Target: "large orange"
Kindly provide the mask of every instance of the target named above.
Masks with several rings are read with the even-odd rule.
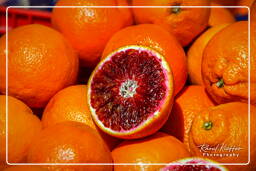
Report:
[[[251,42],[250,48],[250,52],[251,64],[255,64],[256,62],[256,28],[255,30],[256,26],[256,2],[255,0],[251,7],[250,20],[251,20],[250,31],[250,44]],[[251,65],[251,71],[250,73],[252,78],[256,78],[256,65]],[[256,92],[252,89],[251,90],[251,96],[256,96]]]
[[[54,27],[58,30],[70,41],[72,45],[78,52],[80,56],[81,61],[84,66],[92,67],[96,65],[107,42],[114,33],[124,27],[132,24],[132,16],[129,8],[99,8],[81,7],[79,8],[54,8],[52,15],[52,22]],[[112,6],[127,5],[126,0],[73,0],[59,0],[56,5],[59,6]]]
[[[138,45],[147,46],[154,49],[160,53],[165,57],[171,68],[173,73],[174,81],[174,94],[177,94],[181,90],[184,85],[186,81],[187,76],[187,72],[186,57],[184,51],[175,38],[175,37],[170,34],[159,26],[151,24],[142,24],[140,25],[132,26],[125,28],[114,34],[107,44],[105,48],[103,53],[103,57],[105,57],[112,52],[117,49],[124,46],[131,45]]]
[[[189,79],[192,84],[201,85],[203,85],[203,82],[201,72],[201,65],[203,54],[203,52],[207,44],[215,34],[221,30],[229,24],[222,24],[210,28],[197,38],[190,47],[187,53],[188,67],[188,71]]]
[[[233,101],[237,101],[248,102],[248,59],[249,61],[248,52],[248,21],[240,21],[232,24],[226,27],[215,35],[209,42],[205,48],[202,63],[202,74],[203,80],[207,90],[213,99],[218,103],[223,103]],[[256,102],[256,78],[251,76],[251,96],[250,100],[254,105]],[[256,65],[255,60],[251,57],[250,64],[252,70]]]
[[[28,155],[28,162],[35,163],[112,163],[111,153],[105,144],[95,130],[84,124],[77,122],[69,121],[56,124],[45,129],[34,139],[33,144],[30,149]],[[96,171],[100,170],[108,171],[112,170],[112,165],[85,165],[81,166],[77,165],[56,165],[54,166],[44,166],[51,170],[61,170],[70,171],[77,170]]]
[[[37,108],[45,106],[49,99],[59,90],[75,82],[78,69],[78,58],[74,51],[61,34],[54,30],[46,26],[35,24],[22,26],[12,30],[8,33],[8,91],[10,95],[19,98],[31,107],[35,107]],[[0,92],[5,94],[6,88],[5,82],[6,80],[5,66],[6,60],[6,46],[5,48],[6,34],[0,40]]]
[[[235,171],[239,171],[256,170],[256,151],[255,147],[256,129],[255,115],[256,109],[253,105],[249,106],[245,103],[237,102],[231,102],[233,103],[228,103],[206,109],[198,113],[193,122],[189,135],[189,142],[191,151],[193,155],[199,156],[203,156],[217,161],[221,163],[248,163],[248,150],[249,146],[248,137],[248,107],[250,107],[250,126],[251,130],[250,139],[250,164],[246,166],[241,165],[235,166],[230,166],[230,170]]]
[[[108,145],[111,150],[118,142],[118,140],[110,136],[109,136],[98,129],[94,123],[91,117],[91,114],[88,107],[86,95],[87,95],[87,86],[85,85],[74,85],[76,86],[71,86],[64,89],[60,91],[50,100],[45,109],[42,116],[42,124],[44,128],[46,128],[57,123],[67,121],[74,121],[83,123],[98,131],[99,133]]]
[[[184,46],[188,45],[195,37],[207,27],[210,13],[210,8],[185,8],[175,7],[173,8],[133,8],[134,15],[136,23],[153,23],[161,26],[176,36],[180,43]],[[134,6],[210,6],[210,0],[195,0],[191,1],[175,0],[146,0],[148,1],[142,0],[133,0],[132,2]]]
[[[31,166],[27,165],[25,166],[12,166],[5,169],[2,171],[46,171],[48,170],[39,166]]]
[[[38,134],[41,129],[41,123],[39,119],[34,115],[33,115],[32,111],[29,107],[19,100],[10,96],[0,95],[0,149],[1,147],[0,154],[0,165],[5,165],[6,161],[6,113],[6,97],[8,100],[8,156],[8,162],[11,163],[21,162],[25,162],[28,150],[31,144],[33,138]]]
[[[232,23],[236,21],[234,16],[233,15],[231,11],[226,8],[218,7],[220,8],[211,8],[211,10],[209,20],[208,22],[209,26],[214,26],[223,24]],[[211,3],[212,6],[222,6],[219,4],[215,3]]]
[[[137,140],[125,141],[112,151],[112,156],[115,164],[122,163],[135,163],[139,165],[115,165],[114,168],[115,171],[131,170],[134,171],[154,171],[158,170],[164,166],[158,165],[140,165],[140,163],[148,164],[166,163],[190,156],[189,152],[186,150],[185,145],[178,140],[174,137],[164,133],[159,132],[155,134],[146,138]]]
[[[200,111],[211,106],[214,106],[214,104],[208,96],[203,86],[195,85],[191,85],[193,86],[188,86],[184,88],[176,98],[173,106],[172,111],[167,121],[163,127],[162,129],[163,131],[176,137],[183,142],[187,147],[189,150],[188,135],[188,134],[194,118]]]

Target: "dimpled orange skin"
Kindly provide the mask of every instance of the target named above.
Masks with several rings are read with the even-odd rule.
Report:
[[[181,44],[184,46],[188,45],[193,39],[207,27],[210,13],[210,8],[133,8],[134,16],[136,23],[151,23],[156,24],[161,26],[170,32],[174,34]],[[161,0],[163,1],[155,0],[133,0],[132,2],[133,6],[210,6],[210,0],[195,0],[191,1],[175,0]]]
[[[5,169],[2,171],[46,171],[48,170],[39,166],[32,166],[26,165],[28,166],[12,166]]]
[[[111,39],[108,42],[103,52],[103,58],[115,50],[123,46],[132,45],[140,45],[149,47],[155,50],[163,55],[171,68],[173,74],[174,80],[174,93],[175,95],[181,90],[185,83],[187,78],[187,63],[185,53],[184,51],[177,41],[174,36],[170,34],[159,26],[151,24],[142,24],[128,27],[121,30],[113,35]]]
[[[227,26],[229,24],[223,24],[215,26],[214,26],[210,28],[200,35],[193,43],[190,47],[187,53],[188,67],[188,71],[189,79],[191,84],[199,85],[203,85],[203,82],[201,72],[201,66],[203,54],[203,52],[207,44],[215,34]]]
[[[33,114],[31,109],[21,101],[8,95],[8,162],[11,163],[26,162],[26,158],[28,150],[32,142],[32,139],[40,132],[42,128],[40,120]],[[0,167],[6,165],[6,95],[0,95],[0,152]]]
[[[222,7],[224,8],[211,8],[210,11],[211,9],[209,20],[208,22],[209,26],[213,26],[225,24],[230,23],[232,23],[236,21],[235,18],[231,12],[231,11],[226,8]],[[220,4],[212,3],[210,4],[213,6],[221,6]]]
[[[33,24],[31,25],[21,26],[11,30],[8,34],[8,91],[9,95],[13,96],[21,100],[31,107],[36,108],[44,107],[52,96],[61,89],[75,82],[78,70],[78,58],[75,52],[61,34],[53,29],[39,24]],[[5,48],[6,34],[0,38],[0,92],[5,94],[6,88],[6,65],[6,55]]]
[[[66,88],[60,91],[50,100],[45,109],[42,116],[42,124],[44,128],[46,128],[60,122],[69,121],[74,121],[83,123],[89,126],[97,131],[102,137],[105,142],[106,142],[110,149],[113,149],[114,145],[115,147],[119,141],[119,140],[104,133],[100,130],[97,127],[94,123],[91,117],[91,114],[88,107],[86,95],[87,95],[87,85],[75,85]]]
[[[251,31],[250,38],[251,47],[250,45],[251,64],[251,70],[250,75],[251,73],[251,78],[255,78],[250,81],[253,82],[255,80],[256,76],[256,65],[252,65],[255,64],[256,64],[256,28],[256,2],[255,0],[251,7],[250,17],[251,21],[250,30]],[[251,93],[251,97],[256,97],[256,92],[252,87],[250,93]]]
[[[102,52],[107,42],[114,33],[124,27],[132,24],[133,22],[132,15],[130,9],[126,8],[61,8],[54,8],[52,15],[52,22],[54,27],[58,30],[71,42],[72,46],[76,49],[79,54],[80,59],[83,66],[92,67],[96,66],[99,61]],[[59,6],[118,6],[127,5],[126,0],[73,0],[59,0],[56,5]]]
[[[188,134],[194,118],[197,114],[199,112],[204,109],[209,107],[214,106],[214,104],[207,94],[204,87],[202,86],[196,85],[192,85],[184,88],[175,99],[171,114],[162,129],[162,131],[174,136],[183,142],[186,146],[189,151],[189,149]]]
[[[68,121],[56,124],[45,129],[34,139],[33,144],[30,149],[28,155],[28,162],[35,163],[112,163],[112,159],[111,154],[107,146],[99,136],[95,130],[84,124],[77,122]],[[112,171],[112,165],[107,166],[101,165],[85,165],[81,166],[73,165],[57,165],[53,166],[43,166],[50,170],[60,170],[71,171],[76,170],[99,171]]]
[[[127,141],[122,142],[121,144],[112,151],[112,156],[115,163],[166,163],[190,156],[190,154],[182,143],[174,137],[164,133],[160,132],[143,139]],[[153,171],[158,170],[164,166],[158,165],[115,165],[114,168],[115,171],[131,170],[134,171]]]
[[[204,84],[208,92],[214,100],[219,104],[233,101],[237,101],[248,102],[248,21],[241,21],[232,24],[226,27],[215,35],[209,42],[206,47],[204,51],[202,62],[202,76]],[[251,96],[250,100],[252,104],[256,104],[256,85],[255,87],[256,78],[251,76]],[[256,65],[255,60],[251,57],[251,68],[254,69]]]
[[[240,147],[243,149],[233,151],[233,153],[239,154],[239,157],[213,157],[207,157],[221,163],[248,163],[248,104],[239,102],[231,102],[206,109],[198,113],[193,122],[189,135],[189,143],[192,155],[199,156],[203,156],[199,146],[204,144],[212,146],[220,145],[224,144],[229,147]],[[256,109],[254,105],[250,105],[250,131],[251,129],[250,142],[250,164],[246,166],[241,165],[235,166],[227,166],[230,170],[239,171],[256,170],[256,150],[254,147],[256,146],[255,142],[256,132],[256,120],[255,115]],[[211,122],[212,126],[207,129],[205,127],[206,122]],[[231,154],[226,151],[218,151],[215,153]],[[213,154],[213,151],[209,151],[207,152]]]

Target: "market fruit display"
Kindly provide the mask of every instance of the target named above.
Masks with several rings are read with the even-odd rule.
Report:
[[[192,1],[172,0],[57,0],[52,9],[44,7],[39,13],[38,8],[28,9],[0,7],[0,34],[7,28],[6,33],[0,36],[0,170],[7,171],[158,171],[256,171],[256,165],[256,105],[256,0],[196,0]],[[247,5],[250,9],[227,7],[222,5]]]

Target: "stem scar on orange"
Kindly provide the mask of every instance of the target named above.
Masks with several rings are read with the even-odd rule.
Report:
[[[218,103],[223,103],[235,101],[248,102],[248,72],[250,72],[248,69],[248,59],[249,61],[248,52],[248,21],[241,21],[229,25],[216,34],[209,42],[206,47],[204,51],[202,62],[202,76],[204,84],[207,90],[213,99]],[[256,78],[252,76],[254,74],[251,74],[250,82],[251,92],[251,96],[250,100],[252,104],[256,104],[256,88],[255,84],[256,82]],[[251,69],[255,69],[256,64],[255,59],[251,55],[250,62]]]
[[[256,148],[255,150],[256,124],[255,115],[256,110],[255,106],[244,103],[238,102],[233,102],[229,103],[223,104],[213,107],[210,107],[199,112],[193,121],[191,129],[189,133],[189,142],[191,153],[196,156],[200,156],[209,158],[217,161],[221,163],[247,163],[249,158],[248,153],[249,144],[248,139],[248,108],[250,108],[250,114],[249,112],[250,122],[250,155],[250,161],[249,165],[226,166],[231,169],[229,170],[240,171],[255,170],[256,164]]]
[[[133,8],[134,16],[136,23],[143,24],[155,24],[159,25],[164,28],[171,33],[174,34],[179,41],[183,45],[181,46],[186,46],[199,34],[207,27],[210,14],[210,8],[182,8],[178,6],[210,6],[210,0],[195,0],[191,1],[177,0],[132,0],[132,5],[137,6],[177,6],[173,8]]]

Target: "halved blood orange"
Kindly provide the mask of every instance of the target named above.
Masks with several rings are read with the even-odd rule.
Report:
[[[171,163],[160,170],[161,171],[227,171],[227,169],[223,166],[220,165],[216,162],[208,159],[195,157],[190,157],[192,158],[187,158],[179,160],[175,162]]]
[[[148,47],[134,45],[130,45],[119,48],[111,53],[98,64],[91,76],[88,83],[88,102],[92,117],[97,125],[99,127],[105,132],[113,136],[126,139],[140,138],[152,134],[161,128],[166,121],[172,108],[173,98],[173,78],[171,69],[163,56],[159,53]]]

